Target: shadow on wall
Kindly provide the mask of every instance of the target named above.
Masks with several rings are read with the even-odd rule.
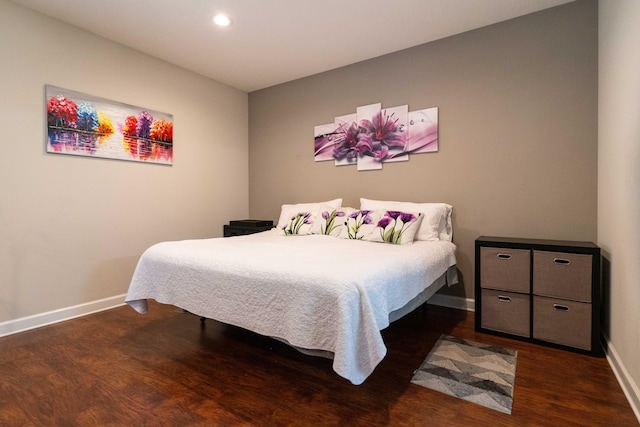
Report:
[[[601,279],[602,283],[600,317],[602,332],[606,337],[610,337],[610,317],[611,309],[610,305],[611,303],[610,292],[611,270],[611,261],[605,256],[604,251],[602,251],[601,262]]]
[[[464,300],[470,297],[466,294],[465,285],[464,274],[460,268],[456,267],[457,274],[458,278],[458,283],[454,285],[449,286],[445,286],[439,290],[436,294],[439,295],[457,298]]]

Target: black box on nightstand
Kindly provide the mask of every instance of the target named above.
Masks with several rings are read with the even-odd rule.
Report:
[[[229,237],[234,236],[251,234],[273,229],[273,220],[262,220],[246,219],[244,220],[233,220],[229,222],[229,225],[224,225],[224,237]]]
[[[229,225],[233,227],[253,228],[264,227],[273,227],[273,220],[260,220],[246,219],[244,220],[233,220],[229,222]]]

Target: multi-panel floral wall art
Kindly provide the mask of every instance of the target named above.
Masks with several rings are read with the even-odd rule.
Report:
[[[172,115],[115,102],[69,90],[47,85],[45,89],[46,93],[47,128],[47,152],[94,157],[136,161],[171,165],[173,161],[173,119]]]
[[[380,103],[357,107],[356,113],[335,117],[333,123],[315,126],[314,131],[314,151],[315,161],[324,161],[333,160],[336,165],[357,165],[357,170],[369,170],[382,169],[382,164],[386,162],[408,161],[410,154],[433,152],[438,151],[438,107],[408,112],[408,105],[386,108]]]

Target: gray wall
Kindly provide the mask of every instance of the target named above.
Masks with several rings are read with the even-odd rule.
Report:
[[[244,93],[31,11],[6,0],[0,0],[0,119],[2,126],[2,152],[0,160],[0,335],[11,331],[14,320],[80,305],[72,314],[94,309],[93,301],[121,296],[106,305],[122,302],[138,258],[147,247],[158,241],[222,235],[222,225],[230,219],[248,215],[248,95]],[[78,157],[45,153],[45,83],[149,109],[174,114],[174,163],[172,167],[132,162]],[[59,318],[54,316],[18,323],[21,329]]]
[[[639,419],[640,415],[640,311],[640,287],[638,281],[640,269],[640,123],[638,119],[640,110],[640,57],[637,50],[640,45],[640,3],[636,0],[601,0],[599,8],[599,94],[598,211],[598,242],[607,261],[605,265],[605,335],[608,339],[607,351],[611,363]]]
[[[454,241],[458,246],[458,262],[465,284],[444,292],[473,299],[473,263],[474,239],[481,235],[489,235],[596,241],[597,192],[597,1],[579,1],[317,75],[249,93],[249,204],[251,217],[277,219],[280,204],[344,197],[346,206],[358,207],[360,197],[397,200],[448,202],[454,206]],[[384,165],[381,171],[358,171],[352,166],[335,167],[332,162],[313,162],[313,127],[333,121],[333,117],[354,112],[356,107],[378,102],[386,107],[408,104],[410,111],[437,106],[439,110],[440,152],[411,156],[410,161]]]

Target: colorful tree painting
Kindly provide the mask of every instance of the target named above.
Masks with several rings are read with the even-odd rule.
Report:
[[[150,162],[170,165],[173,161],[173,121],[171,115],[131,106],[68,90],[46,85],[48,134],[47,141],[47,152]]]

